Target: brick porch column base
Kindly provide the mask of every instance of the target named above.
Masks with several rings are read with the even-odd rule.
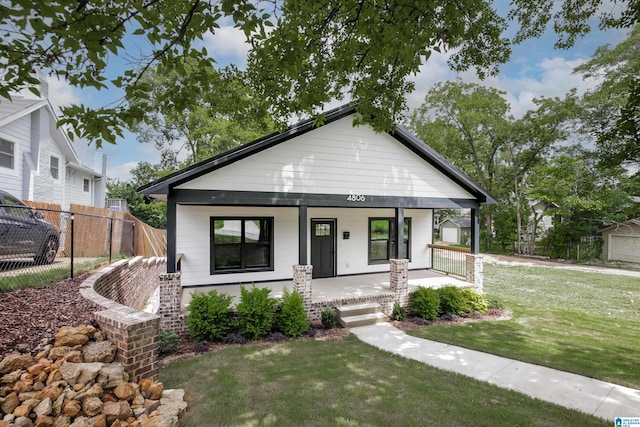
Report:
[[[466,254],[466,281],[473,284],[473,289],[479,293],[483,293],[483,262],[482,255],[478,254]]]
[[[293,289],[299,293],[302,296],[304,308],[308,318],[312,307],[312,275],[313,265],[293,265]]]
[[[188,330],[187,325],[181,312],[181,297],[182,293],[181,278],[181,272],[175,273],[163,273],[159,275],[159,305],[157,314],[160,316],[160,328],[172,331],[179,334]]]
[[[394,300],[399,303],[403,307],[407,307],[409,300],[408,273],[408,267],[409,259],[390,259],[390,286],[391,290],[394,295]],[[392,305],[385,314],[390,315],[393,309]]]

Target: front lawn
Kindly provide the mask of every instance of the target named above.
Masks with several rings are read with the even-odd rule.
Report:
[[[485,264],[485,292],[488,298],[498,299],[514,312],[511,320],[460,324],[451,326],[436,325],[408,332],[413,335],[474,349],[583,375],[635,388],[640,389],[640,368],[637,361],[640,350],[640,278],[563,270],[546,267],[528,267]]]
[[[186,426],[249,425],[307,426],[445,426],[460,425],[489,426],[557,426],[561,425],[608,426],[610,422],[547,403],[459,375],[447,372],[381,351],[351,336],[343,341],[299,340],[265,346],[237,346],[176,362],[160,371],[160,379],[166,388],[183,388],[189,407],[184,420]]]

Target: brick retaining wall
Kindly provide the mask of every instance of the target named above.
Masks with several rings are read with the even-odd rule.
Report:
[[[136,257],[130,260],[122,260],[104,268],[84,281],[80,287],[81,295],[97,304],[102,310],[93,314],[100,327],[106,334],[108,339],[117,346],[117,361],[121,363],[134,381],[144,378],[158,379],[158,333],[160,325],[160,316],[140,311],[158,286],[160,274],[166,270],[166,258],[143,259],[142,257]]]

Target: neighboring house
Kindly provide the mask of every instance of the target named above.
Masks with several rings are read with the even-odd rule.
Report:
[[[471,209],[471,252],[478,254],[478,211],[481,204],[496,202],[491,194],[398,124],[395,132],[377,133],[369,126],[353,127],[354,107],[344,106],[326,113],[324,126],[317,127],[309,120],[196,164],[140,187],[137,192],[167,201],[167,271],[176,272],[179,257],[182,286],[192,286],[292,279],[294,265],[313,265],[313,278],[389,271],[389,258],[408,258],[410,269],[430,268],[434,209]]]
[[[540,233],[545,233],[553,227],[553,216],[552,212],[559,207],[556,203],[549,203],[541,201],[532,201],[529,203],[530,213],[530,218],[532,226],[531,232],[537,236]]]
[[[102,172],[98,172],[82,163],[63,129],[56,125],[57,120],[52,107],[47,99],[31,99],[15,95],[11,101],[0,97],[0,188],[21,199],[58,204],[65,209],[72,203],[98,207],[104,207],[106,180],[105,172],[106,162],[103,157]]]
[[[605,228],[599,231],[602,235],[603,239],[603,248],[602,257],[608,260],[622,261],[636,263],[640,263],[640,218],[637,218]]]
[[[469,218],[455,217],[457,218],[448,218],[440,223],[440,238],[443,243],[450,243],[466,245],[470,244],[471,228],[471,219]]]

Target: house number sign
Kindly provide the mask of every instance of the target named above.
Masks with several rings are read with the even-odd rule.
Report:
[[[347,196],[347,201],[354,202],[364,202],[365,200],[365,196],[360,194],[351,194]]]

